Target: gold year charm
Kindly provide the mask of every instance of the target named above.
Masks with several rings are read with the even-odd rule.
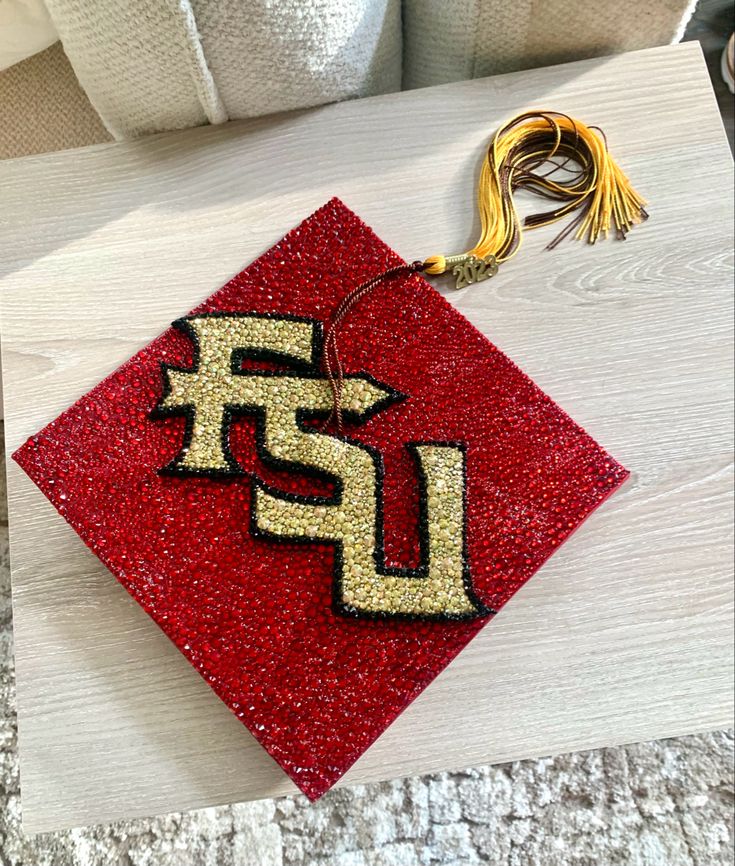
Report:
[[[488,279],[496,274],[498,270],[498,266],[495,256],[490,255],[480,258],[473,255],[464,254],[457,256],[447,257],[447,270],[452,266],[452,272],[456,279],[456,288],[460,289]]]

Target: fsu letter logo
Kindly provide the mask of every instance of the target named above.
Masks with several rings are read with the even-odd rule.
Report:
[[[261,461],[276,467],[327,479],[336,485],[333,497],[308,497],[280,492],[253,478],[250,531],[256,536],[275,540],[326,540],[335,544],[334,609],[349,615],[437,619],[468,619],[492,613],[473,594],[465,547],[465,454],[463,444],[451,442],[406,442],[415,460],[420,485],[420,565],[417,570],[386,567],[383,546],[382,488],[383,460],[374,448],[344,437],[324,433],[307,422],[328,416],[333,403],[330,385],[317,369],[322,328],[317,322],[303,318],[211,313],[180,319],[174,324],[192,340],[195,350],[193,369],[179,369],[164,364],[164,394],[154,413],[158,416],[183,415],[187,418],[185,441],[176,459],[161,471],[167,474],[226,476],[243,474],[228,448],[229,422],[238,415],[254,415],[257,420],[257,446]],[[344,418],[358,424],[404,396],[364,374],[346,375],[342,397]],[[244,360],[273,361],[289,367],[288,371],[241,368]]]

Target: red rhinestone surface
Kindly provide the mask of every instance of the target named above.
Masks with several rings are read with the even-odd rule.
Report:
[[[192,346],[181,333],[170,328],[17,450],[13,456],[75,530],[310,799],[322,795],[488,621],[414,622],[347,618],[331,612],[333,549],[328,543],[279,543],[253,538],[249,531],[250,485],[247,475],[225,481],[158,474],[181,449],[184,419],[153,420],[148,416],[162,394],[161,362],[186,367],[192,363]],[[346,371],[366,371],[409,397],[349,430],[350,436],[380,450],[385,460],[384,505],[386,558],[391,565],[416,567],[418,559],[416,467],[404,444],[414,440],[463,441],[467,449],[467,547],[475,593],[488,607],[500,608],[628,473],[420,276],[414,275],[382,285],[359,302],[344,325],[339,344]],[[349,289],[401,260],[353,213],[334,198],[195,310],[299,315],[325,321]],[[329,493],[329,485],[298,474],[272,471],[256,459],[252,419],[234,420],[230,434],[231,453],[246,471],[285,491],[304,494]]]

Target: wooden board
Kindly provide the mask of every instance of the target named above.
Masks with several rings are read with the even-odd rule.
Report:
[[[520,255],[491,282],[447,297],[634,473],[629,485],[605,504],[351,770],[344,783],[542,755],[726,726],[732,721],[731,449],[732,419],[731,323],[732,165],[698,46],[689,44],[339,105],[222,128],[209,128],[0,164],[0,284],[7,434],[9,451],[330,197],[337,194],[407,259],[467,248],[478,228],[471,211],[474,184],[487,137],[502,119],[530,107],[554,107],[603,126],[622,164],[651,203],[652,219],[624,243],[574,244],[544,253],[550,230],[530,234]],[[12,462],[9,483],[24,827],[37,831],[291,792],[285,776]]]

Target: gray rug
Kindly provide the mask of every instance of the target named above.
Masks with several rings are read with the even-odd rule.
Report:
[[[4,467],[0,468],[0,866],[308,866],[469,866],[474,863],[507,866],[714,866],[733,863],[733,732],[720,732],[382,783],[332,791],[313,806],[302,795],[26,838],[20,828],[20,811]]]

